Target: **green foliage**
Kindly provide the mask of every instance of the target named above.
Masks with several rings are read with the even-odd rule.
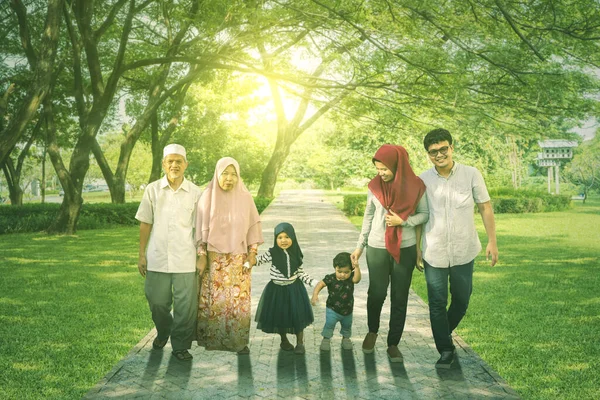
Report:
[[[140,224],[135,218],[135,215],[140,204],[136,202],[122,204],[102,203],[84,204],[82,208],[78,225],[79,229],[99,229],[119,225],[130,226]]]
[[[190,88],[187,101],[185,121],[176,131],[172,140],[185,146],[188,152],[189,166],[186,173],[196,182],[203,183],[212,179],[216,163],[221,158],[227,156],[233,157],[239,162],[243,181],[248,187],[259,181],[268,159],[270,142],[275,129],[271,126],[256,126],[248,122],[256,118],[255,114],[267,100],[256,97],[255,92],[260,85],[254,77],[236,77],[224,72],[218,72],[213,75],[214,82],[200,82]]]
[[[56,203],[30,203],[19,206],[0,206],[0,234],[10,233],[37,232],[46,230],[59,212],[60,204]],[[122,225],[136,225],[139,223],[134,216],[140,203],[111,204],[113,203],[90,203],[92,204],[83,204],[78,225],[79,229],[97,229]]]
[[[581,143],[579,147],[575,149],[575,154],[573,159],[567,166],[565,170],[565,176],[570,182],[579,187],[581,192],[586,193],[589,191],[600,191],[600,136],[597,132],[595,136],[592,140]]]
[[[497,189],[491,189],[489,193],[492,199],[493,208],[495,213],[520,213],[543,212],[560,211],[568,209],[571,205],[571,195],[552,195],[542,191],[521,189],[503,188]]]
[[[60,207],[59,204],[52,203],[40,204],[29,203],[18,206],[4,205],[0,206],[0,234],[22,232],[35,232],[45,230],[51,223],[56,216]]]
[[[343,196],[343,210],[347,216],[360,216],[364,215],[364,212],[366,205],[367,196],[364,194],[348,194]]]
[[[56,216],[60,208],[60,203],[29,203],[21,206],[12,206],[4,205],[0,206],[0,234],[34,232],[39,232],[47,229]],[[101,203],[83,204],[78,225],[78,229],[100,229],[119,226],[135,226],[140,223],[134,218],[139,206],[139,202],[132,202],[123,204]],[[259,215],[269,205],[272,199],[256,197],[254,199]]]
[[[258,197],[254,197],[254,202],[257,208],[259,214],[261,214],[273,200],[272,198],[268,198],[260,197],[256,196]]]
[[[495,214],[508,213],[534,213],[543,211],[543,203],[541,198],[538,197],[532,198],[499,196],[492,198],[493,209]]]

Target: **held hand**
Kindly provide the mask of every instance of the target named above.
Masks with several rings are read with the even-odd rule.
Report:
[[[357,248],[350,254],[352,264],[358,264],[358,261],[359,259],[362,254],[362,250],[358,248]]]
[[[490,265],[491,267],[495,266],[498,261],[498,254],[499,256],[498,248],[496,243],[489,243],[486,247],[486,260],[489,260],[491,255],[491,261]]]
[[[390,227],[391,226],[397,226],[401,225],[404,221],[400,216],[390,209],[388,214],[385,217],[386,226]]]
[[[199,276],[201,277],[204,273],[206,269],[207,265],[207,256],[205,255],[199,255],[196,261],[196,268]]]
[[[146,278],[147,266],[147,261],[145,255],[141,255],[139,256],[138,265],[138,269],[142,277]]]
[[[421,272],[425,271],[424,270],[424,267],[422,257],[422,253],[421,249],[417,249],[416,266],[417,269]]]
[[[251,268],[256,265],[256,253],[252,252],[251,252],[248,254],[247,261],[249,263],[250,267]]]

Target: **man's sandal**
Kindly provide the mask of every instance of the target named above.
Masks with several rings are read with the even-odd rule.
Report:
[[[173,351],[172,353],[178,360],[183,361],[189,361],[193,359],[193,356],[187,351],[189,350],[180,350],[176,351]]]
[[[167,336],[167,338],[163,340],[159,340],[157,336],[153,341],[152,345],[153,349],[158,350],[164,348],[167,343],[169,338]]]

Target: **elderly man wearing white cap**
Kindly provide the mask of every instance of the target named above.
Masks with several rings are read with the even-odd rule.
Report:
[[[189,351],[194,340],[197,310],[196,253],[194,235],[196,205],[201,193],[198,187],[184,178],[184,173],[188,165],[185,148],[177,144],[169,144],[164,148],[162,165],[166,175],[161,179],[151,183],[146,188],[135,218],[140,221],[139,272],[145,279],[145,291],[157,332],[153,345],[154,350],[162,349],[167,343],[170,336],[173,355],[179,360],[188,361],[193,358]]]

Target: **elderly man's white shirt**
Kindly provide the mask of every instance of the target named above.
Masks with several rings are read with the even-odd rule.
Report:
[[[201,191],[197,186],[185,179],[177,190],[173,190],[169,185],[166,176],[161,179],[151,183],[146,188],[135,218],[152,226],[146,253],[148,271],[168,273],[185,273],[194,272],[196,268],[196,252],[194,234],[196,207]]]
[[[476,168],[455,163],[448,178],[439,175],[434,166],[420,175],[426,186],[426,191],[430,215],[424,229],[422,251],[423,259],[433,267],[444,268],[469,263],[478,255],[482,248],[475,226],[474,215],[475,203],[484,203],[490,200],[484,180],[481,174]]]

